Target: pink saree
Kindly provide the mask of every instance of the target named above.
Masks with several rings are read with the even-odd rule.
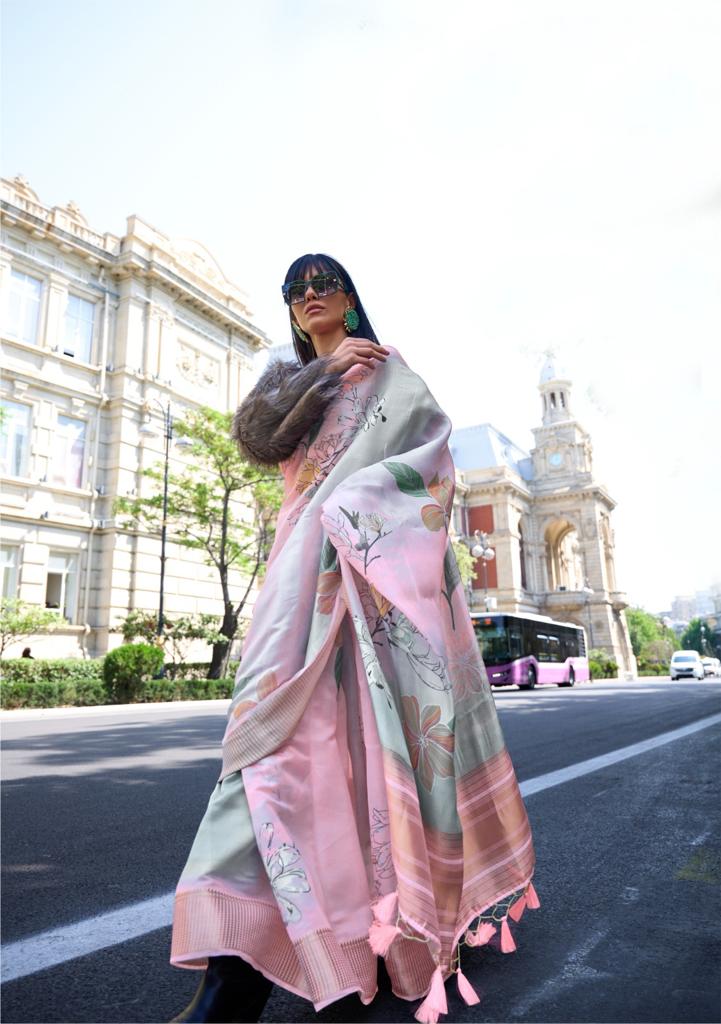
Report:
[[[384,956],[396,996],[423,1000],[415,1017],[429,1023],[447,1011],[444,980],[456,973],[460,995],[470,1004],[479,1000],[460,969],[460,946],[493,943],[506,953],[516,949],[509,924],[539,902],[532,884],[534,853],[530,828],[472,627],[448,533],[454,490],[454,469],[447,443],[451,425],[422,381],[393,348],[388,359],[371,370],[357,365],[343,376],[343,390],[282,467],[286,488],[274,545],[245,644],[223,742],[223,767],[176,891],[171,962],[182,967],[205,968],[208,955],[234,954],[243,957],[276,983],[312,1001],[317,1010],[353,991],[367,1004],[376,993],[377,955]]]

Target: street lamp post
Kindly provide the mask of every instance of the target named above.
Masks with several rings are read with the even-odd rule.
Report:
[[[173,420],[170,403],[165,408],[158,399],[151,399],[146,402],[147,407],[153,401],[161,411],[163,417],[164,455],[163,498],[161,530],[161,539],[159,599],[159,606],[156,633],[160,637],[163,631],[164,613],[164,591],[166,556],[167,519],[168,503],[168,488],[170,444],[174,437],[173,430]],[[139,433],[145,436],[158,437],[157,433],[150,424],[146,423],[139,428]],[[193,443],[187,438],[181,437],[175,440],[176,448],[189,448]],[[161,672],[161,677],[164,673],[164,666]]]
[[[592,618],[590,607],[590,598],[594,591],[589,583],[588,578],[585,578],[582,591],[586,596],[587,615],[589,627],[589,631],[590,649],[594,649],[593,629]]]
[[[705,623],[702,622],[700,626],[701,640],[701,654],[705,655],[706,629]]]
[[[485,594],[484,599],[485,610],[489,612],[489,600],[487,580],[487,563],[495,558],[495,551],[489,546],[488,539],[488,534],[482,531],[475,530],[474,535],[476,542],[471,549],[471,553],[473,558],[482,558],[484,590]]]

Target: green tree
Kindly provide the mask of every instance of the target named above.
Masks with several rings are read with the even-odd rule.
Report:
[[[282,498],[282,486],[277,470],[259,469],[244,462],[230,434],[232,414],[218,412],[208,406],[188,411],[174,426],[175,434],[191,439],[192,445],[188,451],[192,464],[179,474],[168,472],[168,492],[167,539],[182,546],[203,551],[205,564],[216,567],[225,611],[218,629],[223,639],[214,643],[209,678],[221,678],[225,671],[242,612],[256,582],[263,574],[275,531],[275,520]],[[143,471],[143,475],[159,485],[151,496],[142,498],[119,497],[114,504],[114,513],[130,517],[120,522],[124,528],[160,535],[162,525],[163,489],[163,464],[159,463]],[[244,579],[240,597],[231,595],[229,575],[231,569],[239,570]]]
[[[462,540],[452,540],[452,546],[460,574],[462,586],[466,587],[473,579],[477,578],[477,574],[474,569],[475,560],[473,558],[467,545]]]
[[[58,611],[46,609],[40,606],[24,602],[19,599],[3,597],[0,601],[0,658],[8,646],[41,632],[52,631],[65,621],[64,617]]]
[[[704,618],[693,618],[680,638],[680,648],[686,650],[696,650],[703,656],[721,657],[721,645],[718,638]]]
[[[636,657],[640,656],[644,646],[658,639],[663,638],[665,628],[656,617],[640,608],[627,608],[625,614],[628,626],[633,652]]]

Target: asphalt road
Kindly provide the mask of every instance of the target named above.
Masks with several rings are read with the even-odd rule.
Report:
[[[449,982],[449,1021],[620,1022],[718,1022],[721,1018],[721,837],[718,795],[720,723],[526,797],[537,855],[535,883],[542,905],[513,928],[519,951],[509,956],[488,948],[465,952],[463,969],[483,999],[476,1008],[461,1004]],[[174,886],[219,770],[219,750],[227,701],[207,704],[3,713],[3,943],[26,941],[29,958],[37,934],[170,892]],[[659,681],[577,684],[573,689],[539,688],[533,692],[495,691],[506,741],[521,782],[698,721],[721,711],[721,681]],[[166,1022],[190,999],[200,975],[168,966],[169,928],[164,925],[129,941],[24,976],[3,986],[3,1022]],[[415,1006],[381,993],[368,1008],[351,996],[315,1014],[310,1004],[277,988],[265,1009],[264,1021],[412,1021]]]

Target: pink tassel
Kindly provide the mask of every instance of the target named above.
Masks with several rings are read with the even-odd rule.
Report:
[[[437,1024],[440,1014],[448,1013],[444,981],[440,965],[433,974],[428,994],[415,1013],[415,1019],[422,1024]]]
[[[480,924],[475,933],[469,931],[466,935],[466,943],[471,946],[479,946],[487,944],[491,937],[495,934],[496,930],[493,924],[488,923]]]
[[[458,990],[465,1003],[470,1006],[478,1004],[480,999],[476,992],[461,971],[460,966],[457,971],[457,980]]]
[[[526,907],[526,897],[524,894],[520,899],[513,903],[508,912],[509,916],[516,922],[520,921],[521,918]]]
[[[514,941],[506,918],[504,918],[501,927],[501,952],[508,953],[515,951],[517,947]]]
[[[530,881],[528,887],[526,894],[526,903],[529,909],[539,909],[541,904],[533,884]]]
[[[378,922],[374,922],[370,927],[368,936],[370,945],[374,954],[381,956],[385,956],[396,936],[400,933],[400,929],[394,925],[382,924]]]
[[[371,907],[375,920],[383,924],[391,924],[395,922],[397,914],[398,902],[398,897],[396,891],[388,894]]]

